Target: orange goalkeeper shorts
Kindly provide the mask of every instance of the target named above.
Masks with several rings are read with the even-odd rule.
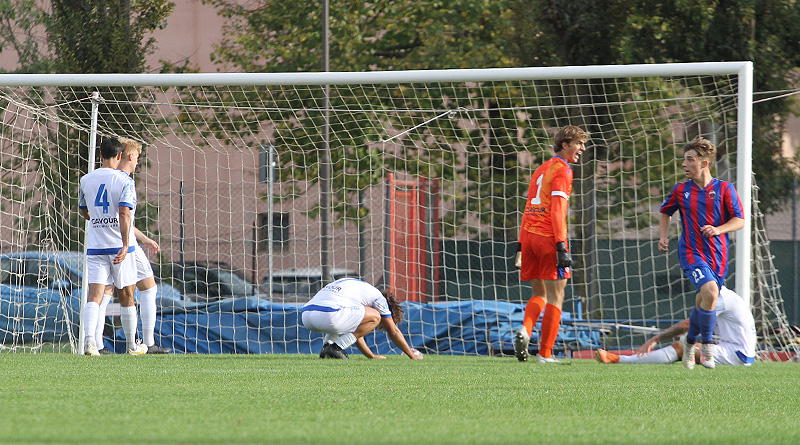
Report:
[[[522,257],[522,262],[520,270],[520,277],[521,281],[529,281],[535,279],[540,279],[551,280],[571,278],[571,268],[561,268],[557,267],[557,255],[554,237],[535,234],[522,230],[520,238]]]

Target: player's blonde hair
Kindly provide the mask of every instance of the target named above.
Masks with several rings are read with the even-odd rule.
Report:
[[[685,145],[684,150],[684,154],[693,149],[697,154],[699,158],[711,161],[715,161],[717,152],[716,147],[713,143],[706,139],[699,136]]]
[[[141,144],[134,140],[129,138],[122,137],[118,138],[124,149],[123,156],[130,154],[134,152],[141,155],[142,151]]]
[[[579,140],[585,142],[588,138],[588,134],[581,128],[573,125],[569,125],[560,129],[555,136],[553,147],[555,153],[560,152],[563,148],[563,143],[565,142],[569,143],[575,140]]]

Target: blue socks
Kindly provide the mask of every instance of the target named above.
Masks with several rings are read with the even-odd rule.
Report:
[[[716,321],[716,310],[711,310],[709,311],[701,308],[697,308],[699,316],[700,335],[701,337],[702,343],[713,343],[713,334]]]
[[[694,307],[690,315],[690,325],[687,334],[687,342],[690,344],[694,344],[699,336],[702,342],[703,343],[713,343],[713,333],[716,322],[716,310],[711,310],[709,311],[698,307]]]

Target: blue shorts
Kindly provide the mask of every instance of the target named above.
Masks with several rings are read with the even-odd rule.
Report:
[[[695,286],[698,293],[701,287],[708,282],[716,282],[719,289],[723,288],[724,280],[715,273],[706,263],[700,262],[696,262],[689,267],[683,269],[685,274]]]

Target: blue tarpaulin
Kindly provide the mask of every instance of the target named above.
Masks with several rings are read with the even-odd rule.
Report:
[[[175,352],[192,353],[318,353],[322,346],[322,335],[305,329],[302,325],[300,309],[302,305],[273,303],[257,298],[239,298],[204,304],[164,299],[159,299],[159,312],[155,333],[157,342],[162,346],[172,348]],[[461,300],[463,301],[429,304],[404,302],[405,317],[400,327],[412,347],[425,353],[463,355],[488,355],[501,352],[513,352],[513,331],[521,326],[524,310],[523,304],[482,300]],[[569,344],[585,349],[600,347],[601,335],[599,331],[571,326],[572,314],[564,311],[557,344]],[[364,337],[373,352],[383,355],[402,353],[388,338],[385,332],[378,330]],[[121,329],[116,332],[113,345],[120,353],[124,348],[124,335]],[[532,344],[537,341],[535,328]],[[358,352],[353,346],[349,352]]]

